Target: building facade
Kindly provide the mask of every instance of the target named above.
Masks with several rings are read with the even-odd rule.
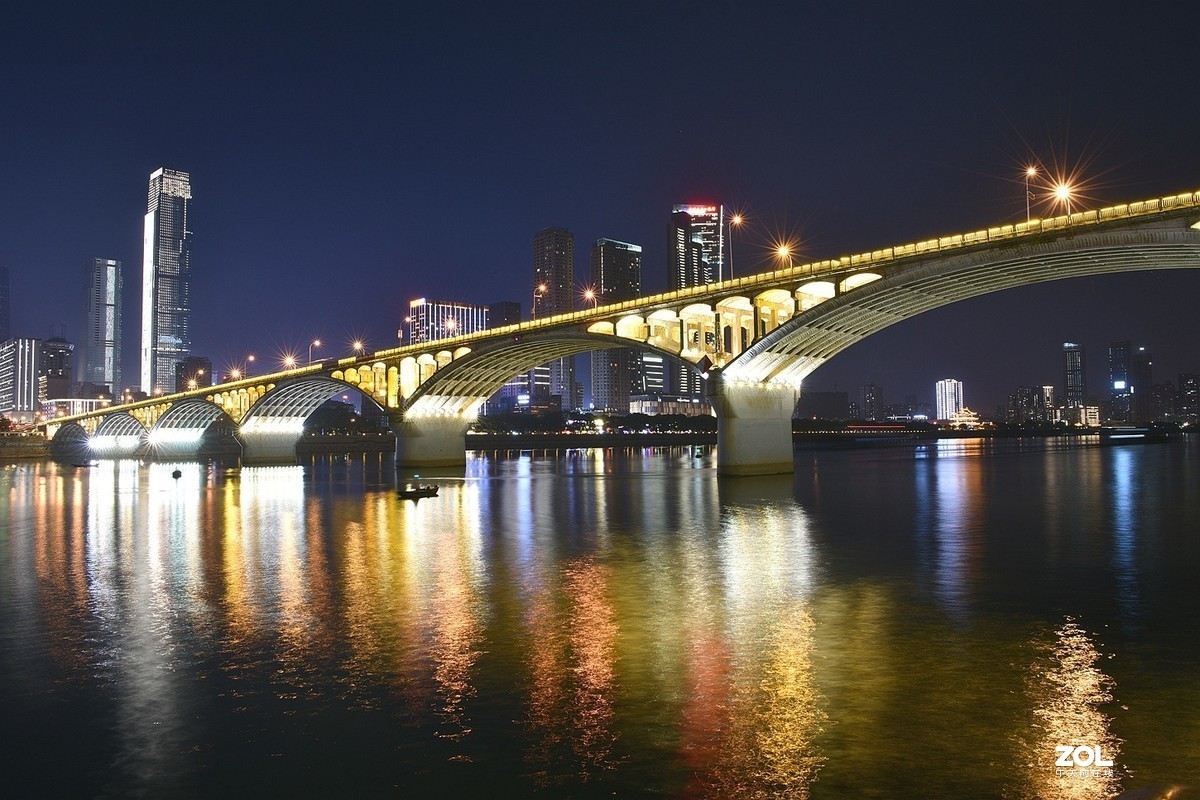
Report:
[[[72,364],[74,345],[63,337],[53,337],[42,341],[38,367],[38,403],[51,399],[61,399],[73,396],[72,387]]]
[[[434,301],[420,298],[410,302],[408,313],[405,319],[407,339],[408,344],[422,343],[486,330],[489,326],[488,315],[490,307],[450,301]]]
[[[109,395],[120,394],[122,387],[122,333],[123,311],[122,290],[123,286],[122,265],[118,260],[95,258],[88,272],[85,294],[86,321],[79,360],[82,364],[81,383],[89,384],[97,390],[106,390]]]
[[[675,205],[672,210],[668,244],[669,262],[669,289],[676,290],[716,282],[723,271],[724,255],[724,226],[723,205],[691,203]],[[667,380],[670,391],[682,397],[699,398],[703,396],[703,382],[698,371],[681,362],[673,361],[668,364]]]
[[[147,212],[144,220],[141,349],[141,389],[148,393],[169,391],[174,384],[176,365],[189,355],[191,346],[191,286],[190,255],[192,234],[188,219],[192,194],[189,173],[163,168],[151,174],[149,182]]]
[[[11,328],[10,281],[8,267],[0,264],[0,342],[8,341],[11,336]]]
[[[18,424],[33,424],[40,409],[38,394],[42,341],[34,338],[14,338],[0,343],[0,416],[6,417]]]
[[[956,379],[943,379],[936,382],[935,387],[936,409],[936,416],[938,420],[953,420],[957,418],[964,408],[963,397],[963,383]]]
[[[548,227],[536,234],[533,241],[534,302],[533,318],[541,318],[575,310],[574,236],[566,228]],[[537,398],[558,397],[563,409],[570,409],[576,397],[576,361],[574,356],[567,356],[531,371],[531,393]]]
[[[600,304],[616,303],[641,297],[642,249],[639,245],[603,238],[594,243],[591,253],[591,284]],[[641,360],[639,352],[623,347],[591,352],[591,387],[593,407],[628,414],[630,396],[639,393]]]
[[[1083,346],[1077,343],[1069,342],[1064,342],[1062,347],[1064,370],[1064,385],[1063,402],[1064,408],[1081,408],[1085,405],[1087,393],[1086,384],[1086,371],[1085,354]]]

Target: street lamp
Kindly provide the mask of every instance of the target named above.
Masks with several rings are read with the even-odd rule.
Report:
[[[1037,175],[1038,171],[1036,166],[1030,165],[1025,169],[1025,187],[1027,218],[1027,223],[1031,222],[1031,202],[1033,195],[1030,189],[1030,179]]]
[[[539,301],[547,290],[547,284],[543,283],[540,283],[535,285],[533,297],[532,317],[536,318],[538,314]]]
[[[744,222],[744,217],[740,214],[735,214],[730,218],[729,225],[729,257],[730,277],[731,281],[734,277],[733,264],[733,230],[735,226],[740,227]]]
[[[296,365],[296,358],[289,354],[284,357],[283,362],[284,367],[288,369],[293,369]]]
[[[318,339],[314,339],[308,346],[308,363],[311,364],[312,362],[312,349],[315,347],[320,347],[322,342]]]
[[[776,249],[776,254],[781,260],[786,262],[788,268],[792,268],[791,255],[791,246],[785,243],[779,245]]]
[[[588,287],[583,290],[582,296],[585,302],[590,302],[593,304],[593,308],[597,307],[599,298],[597,291],[592,287]]]
[[[1065,206],[1067,215],[1071,215],[1071,200],[1073,193],[1073,188],[1069,182],[1061,181],[1054,186],[1053,193],[1055,200],[1059,203]]]
[[[229,378],[232,380],[236,380],[240,378],[242,373],[238,368],[235,367],[230,369],[229,374]]]
[[[360,340],[356,340],[352,343],[352,347],[356,355],[360,355],[363,353],[365,346],[364,342]]]
[[[446,319],[444,327],[448,331],[450,336],[454,336],[454,331],[458,328],[458,322],[455,318],[451,317]]]

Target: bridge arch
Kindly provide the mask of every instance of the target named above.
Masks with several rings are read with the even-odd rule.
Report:
[[[89,439],[89,447],[98,454],[118,456],[123,455],[132,455],[142,448],[147,438],[147,431],[144,425],[128,412],[115,412],[106,416]]]
[[[77,422],[68,422],[58,427],[50,442],[50,450],[53,455],[65,455],[84,452],[90,448],[89,435],[86,429]]]
[[[1171,269],[1200,268],[1200,231],[1177,225],[1135,230],[1083,231],[1073,236],[1016,243],[1004,248],[987,248],[952,256],[929,257],[895,265],[878,278],[810,307],[763,335],[722,370],[726,380],[799,386],[805,377],[835,354],[893,324],[945,305],[990,293],[1041,282],[1120,272]]]
[[[183,455],[193,455],[199,451],[202,439],[215,423],[222,422],[232,432],[237,426],[236,421],[219,405],[204,398],[192,397],[175,402],[166,412],[161,415],[149,431],[148,440],[150,447],[160,453],[173,453]]]
[[[303,433],[305,420],[325,402],[351,390],[383,410],[374,396],[378,390],[364,391],[362,383],[374,387],[382,367],[383,380],[387,380],[387,369],[384,364],[369,365],[370,382],[360,373],[354,377],[359,378],[358,384],[319,375],[304,377],[288,382],[281,382],[250,408],[241,423],[239,432],[243,447],[243,461],[248,463],[289,461],[295,459],[295,448]]]

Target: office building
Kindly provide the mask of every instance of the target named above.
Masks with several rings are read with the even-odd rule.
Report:
[[[873,383],[869,383],[862,387],[862,403],[861,408],[864,419],[871,420],[883,419],[884,415],[884,407],[882,391],[881,387]]]
[[[682,204],[673,206],[669,235],[669,289],[675,290],[712,283],[717,280],[723,269],[724,240],[723,235],[723,206],[707,204]],[[668,366],[668,383],[672,391],[683,397],[698,398],[703,395],[703,382],[697,370],[683,363],[673,361]]]
[[[1062,346],[1064,365],[1064,391],[1063,400],[1065,408],[1083,408],[1086,400],[1086,368],[1084,347],[1078,343],[1066,342]]]
[[[534,299],[533,318],[541,318],[575,310],[574,237],[567,229],[549,226],[536,234],[533,241]],[[574,355],[552,361],[532,370],[531,391],[538,400],[556,396],[564,409],[569,408],[575,395],[576,380]]]
[[[141,348],[141,389],[152,394],[155,390],[168,391],[174,385],[176,365],[189,355],[191,344],[191,288],[190,255],[192,234],[188,219],[192,194],[189,173],[161,168],[150,175],[147,210],[144,221]]]
[[[407,330],[407,344],[426,342],[474,333],[489,328],[488,307],[451,301],[434,301],[420,298],[410,302],[408,313],[405,319]]]
[[[79,360],[82,364],[81,381],[86,387],[89,383],[95,390],[111,394],[120,392],[122,385],[122,334],[123,312],[122,290],[123,282],[121,261],[95,258],[89,268],[86,286],[86,321]]]
[[[1127,341],[1111,342],[1108,353],[1109,363],[1109,393],[1107,414],[1110,420],[1127,422],[1131,421],[1133,384],[1131,373],[1131,343]]]
[[[591,285],[596,293],[600,304],[616,303],[641,297],[642,248],[638,245],[602,238],[594,243],[591,253]],[[622,347],[591,352],[591,386],[593,407],[628,414],[630,396],[640,393],[641,353],[630,348]]]
[[[1181,373],[1178,378],[1177,401],[1177,412],[1182,422],[1196,424],[1200,421],[1200,374],[1194,373]]]
[[[936,416],[938,420],[953,420],[959,417],[964,408],[963,399],[963,385],[961,381],[954,379],[943,379],[936,382],[935,388]]]
[[[33,424],[40,409],[38,396],[39,386],[39,363],[42,349],[40,340],[32,338],[15,338],[0,343],[0,415],[18,424]]]
[[[1151,351],[1147,347],[1141,346],[1131,353],[1131,378],[1132,382],[1130,418],[1133,423],[1141,425],[1150,424],[1155,418],[1153,398],[1151,390],[1153,386],[1152,361]]]
[[[71,375],[72,359],[74,344],[61,337],[52,337],[42,342],[38,366],[38,403],[48,400],[72,397]]]

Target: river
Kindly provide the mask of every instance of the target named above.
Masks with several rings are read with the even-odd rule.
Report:
[[[218,796],[1095,798],[1150,784],[1200,785],[1200,593],[1200,441],[1107,448],[1085,442],[945,440],[904,447],[797,452],[795,476],[718,480],[709,447],[475,455],[464,472],[436,475],[440,496],[416,501],[398,498],[389,457],[319,458],[305,465],[220,471],[205,465],[102,461],[87,469],[37,460],[0,470],[0,705],[7,796],[213,797]]]

